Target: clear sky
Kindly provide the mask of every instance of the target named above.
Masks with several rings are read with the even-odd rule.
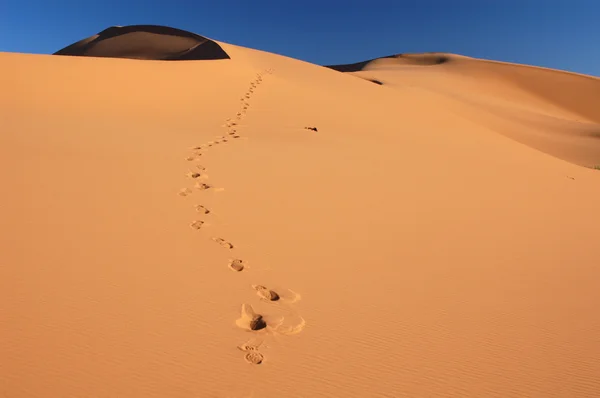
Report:
[[[0,51],[35,53],[51,53],[113,25],[148,24],[165,25],[191,31],[216,40],[277,53],[319,64],[349,63],[402,52],[448,52],[483,58],[543,66],[600,76],[600,0],[328,0],[177,0],[165,1],[143,0],[0,0]]]

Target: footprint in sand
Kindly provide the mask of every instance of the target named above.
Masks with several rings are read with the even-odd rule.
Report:
[[[222,238],[212,238],[213,242],[214,241],[223,247],[228,249],[232,249],[234,248],[233,244],[229,242]]]
[[[257,351],[253,351],[251,352],[247,352],[244,357],[247,362],[253,364],[257,365],[262,363],[264,360],[264,355]]]
[[[240,350],[246,353],[243,358],[249,363],[254,364],[261,364],[264,360],[264,355],[257,351],[260,344],[258,345],[253,344],[249,343],[245,343],[237,347]]]
[[[272,301],[278,301],[280,298],[279,294],[274,291],[269,289],[266,287],[262,285],[252,285],[252,286],[256,291],[258,296],[265,300]]]
[[[191,228],[196,230],[200,230],[203,226],[205,224],[204,221],[196,220],[197,221],[193,221],[190,225]]]
[[[261,330],[266,328],[267,324],[263,316],[263,315],[256,313],[251,305],[242,304],[241,317],[235,322],[239,327],[253,331]]]
[[[242,259],[233,259],[229,261],[228,267],[232,270],[238,272],[244,271],[245,265]]]
[[[196,189],[201,190],[207,190],[211,188],[212,188],[212,186],[208,184],[204,183],[198,183],[195,185]]]
[[[200,153],[194,155],[190,156],[189,156],[185,159],[188,161],[193,161],[198,160],[198,158],[203,154],[198,154]]]
[[[256,313],[251,305],[247,304],[243,304],[241,308],[241,316],[236,321],[236,325],[241,328],[251,331],[261,331],[265,328],[267,332],[282,335],[292,335],[300,333],[306,325],[305,319],[296,314],[291,314],[292,318],[296,318],[298,320],[294,324],[290,325],[283,316],[276,320],[270,317],[267,319],[262,315]]]
[[[210,210],[204,206],[202,205],[196,205],[195,208],[197,212],[204,214],[209,214],[210,212]]]
[[[202,177],[202,174],[198,172],[191,172],[191,171],[186,174],[186,175],[191,178],[196,179]]]
[[[179,196],[188,196],[192,194],[192,191],[188,188],[182,188],[178,193]]]

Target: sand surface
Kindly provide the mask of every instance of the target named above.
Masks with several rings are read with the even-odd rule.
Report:
[[[0,148],[3,201],[0,212],[0,397],[186,398],[201,397],[600,397],[600,252],[598,243],[600,172],[589,167],[600,164],[599,79],[556,71],[452,56],[445,62],[374,61],[354,72],[345,73],[269,53],[218,43],[232,59],[190,62],[172,62],[0,53]]]

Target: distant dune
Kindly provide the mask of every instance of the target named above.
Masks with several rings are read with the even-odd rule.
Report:
[[[396,90],[405,90],[410,87],[417,87],[445,99],[447,108],[468,113],[468,118],[523,143],[552,155],[581,165],[592,166],[600,162],[600,113],[597,108],[600,103],[600,78],[544,68],[485,60],[445,53],[425,53],[421,54],[401,54],[344,65],[333,65],[328,67]]]
[[[0,130],[0,188],[0,398],[373,398],[380,397],[567,398],[600,397],[600,256],[599,243],[600,169],[599,79],[570,73],[437,53],[392,56],[331,69],[270,53],[214,41],[170,28],[141,26],[110,29],[58,52],[67,56],[1,53]],[[229,58],[225,61],[179,62],[132,61],[126,58],[157,60]]]
[[[342,72],[356,72],[371,68],[375,66],[386,65],[437,65],[445,63],[452,57],[457,57],[459,56],[439,53],[424,53],[420,54],[399,54],[376,58],[365,61],[350,64],[330,65],[326,67]]]
[[[72,44],[54,53],[56,55],[83,56],[138,59],[151,60],[205,60],[226,59],[230,58],[224,50],[214,41],[190,32],[169,27],[152,25],[132,25],[123,27],[119,26],[111,27],[95,35]]]

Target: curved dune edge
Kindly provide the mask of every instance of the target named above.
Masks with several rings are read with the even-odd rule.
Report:
[[[83,56],[137,59],[146,60],[205,60],[230,59],[229,55],[215,42],[207,38],[194,33],[170,27],[154,25],[131,25],[129,26],[113,26],[97,34],[74,43],[54,53],[54,55]]]
[[[425,53],[421,54],[401,54],[352,64],[327,66],[332,69],[344,72],[379,85],[404,91],[408,88],[420,90],[445,99],[449,107],[454,107],[457,112],[475,114],[478,123],[530,147],[569,162],[588,167],[595,167],[600,161],[600,116],[596,106],[600,101],[600,78],[553,69],[526,65],[479,59],[444,53]]]
[[[408,54],[398,54],[382,57],[380,57],[356,63],[331,65],[325,67],[342,72],[356,72],[383,65],[420,65],[424,66],[441,65],[455,58],[462,57],[457,55],[441,53],[420,53]]]

